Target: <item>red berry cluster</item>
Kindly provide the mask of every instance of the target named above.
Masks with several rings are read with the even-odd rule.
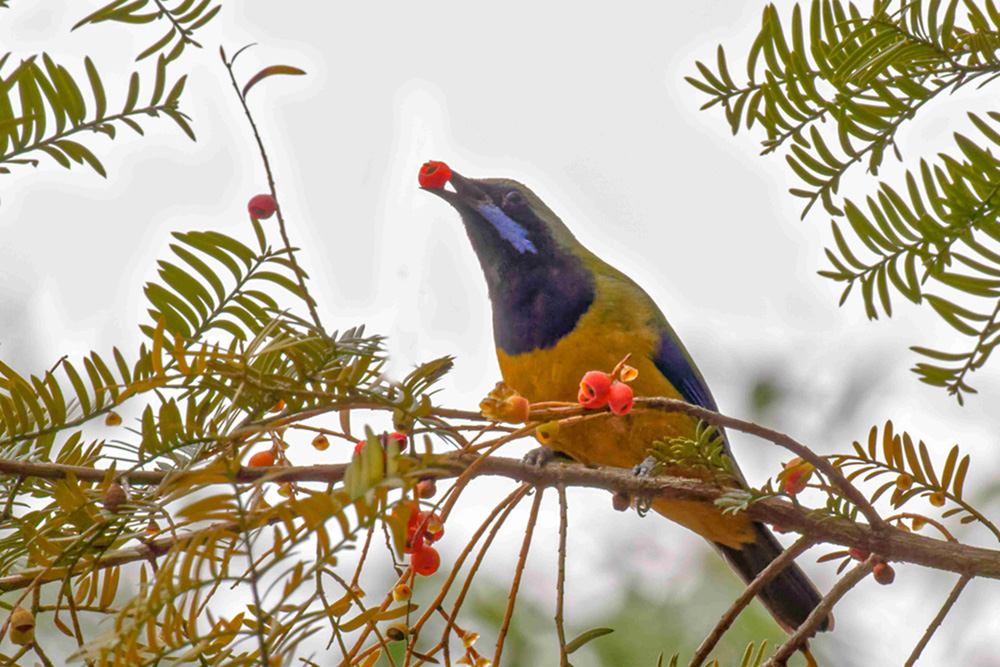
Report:
[[[407,506],[411,508],[406,530],[406,541],[404,551],[410,555],[411,567],[415,573],[424,576],[428,576],[435,573],[438,569],[440,564],[440,555],[430,544],[439,540],[444,535],[444,526],[439,514],[421,511],[416,503],[408,501]]]
[[[626,357],[614,370],[611,374],[595,370],[587,372],[582,379],[578,396],[579,403],[586,409],[598,409],[607,405],[614,414],[621,415],[629,414],[633,406],[634,398],[633,389],[625,383],[633,380],[639,373],[633,368],[625,365]]]
[[[428,161],[422,165],[418,175],[418,182],[421,187],[438,189],[443,188],[452,176],[452,172],[450,168],[446,163],[438,161]]]

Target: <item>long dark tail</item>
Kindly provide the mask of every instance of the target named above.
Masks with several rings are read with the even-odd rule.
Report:
[[[758,594],[759,599],[783,628],[790,632],[801,625],[821,600],[820,594],[806,575],[796,564],[792,563],[764,586]],[[715,545],[727,561],[746,583],[750,582],[772,561],[783,552],[783,548],[764,524],[755,523],[756,543],[747,543],[739,550],[719,544]],[[819,629],[824,631],[833,628],[833,617],[829,616],[820,624]]]

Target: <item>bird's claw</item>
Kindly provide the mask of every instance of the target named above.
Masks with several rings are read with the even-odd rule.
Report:
[[[634,476],[647,478],[655,475],[656,470],[660,463],[654,456],[648,456],[643,462],[635,466],[632,471]],[[644,497],[637,497],[635,501],[636,510],[640,516],[645,516],[651,508],[651,499]]]
[[[573,460],[566,455],[556,451],[548,447],[542,446],[531,450],[522,457],[522,463],[533,466],[541,467],[556,459],[560,459],[568,462]]]

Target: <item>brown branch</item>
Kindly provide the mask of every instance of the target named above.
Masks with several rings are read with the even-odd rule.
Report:
[[[493,667],[499,667],[503,648],[505,640],[513,614],[520,583],[532,539],[543,494],[545,488],[537,488],[535,497],[527,523],[519,557],[510,591],[508,604],[498,637],[493,662]]]
[[[568,527],[568,513],[566,493],[564,485],[557,485],[557,489],[560,506],[560,517],[559,536],[557,580],[556,584],[557,596],[555,615],[555,621],[560,649],[560,667],[570,667],[567,653],[563,614],[565,587],[565,577],[566,547]]]
[[[723,615],[712,631],[701,644],[690,662],[688,667],[699,667],[708,656],[722,637],[745,607],[751,602],[762,587],[793,562],[795,558],[816,543],[810,536],[803,536],[770,563],[766,568],[759,573],[732,605]]]
[[[904,665],[904,667],[912,667],[916,662],[929,641],[948,613],[972,577],[968,575],[963,575],[956,584],[941,608],[926,630]]]
[[[950,543],[891,527],[877,531],[868,526],[825,514],[815,514],[782,499],[771,497],[752,503],[747,511],[750,518],[810,536],[816,541],[860,548],[879,555],[888,561],[900,561],[977,577],[1000,579],[1000,552],[962,544]],[[500,476],[542,487],[562,485],[604,489],[612,493],[623,492],[633,497],[685,499],[712,502],[720,497],[720,488],[692,479],[664,476],[643,478],[624,470],[611,468],[588,468],[581,465],[552,463],[543,467],[531,466],[509,458],[458,453],[437,457],[430,462],[434,475],[443,478],[457,477],[478,460],[476,475]],[[343,479],[347,465],[323,465],[319,466],[271,468],[242,468],[234,474],[238,481],[308,482],[335,483]],[[104,470],[54,464],[0,460],[0,473],[61,479],[70,471],[82,479],[100,482],[104,477]],[[192,539],[196,532],[151,540],[138,547],[113,551],[85,566],[99,569],[160,556],[176,541]],[[0,579],[0,592],[25,588],[40,571],[32,570]],[[168,474],[156,471],[134,471],[123,475],[132,483],[159,484]],[[41,578],[43,583],[62,578],[66,572],[59,570]],[[187,473],[169,473],[179,481]]]
[[[637,399],[635,404],[671,412],[682,412],[712,425],[729,428],[760,437],[791,451],[828,477],[848,501],[859,509],[872,527],[882,530],[889,527],[860,491],[846,479],[844,475],[826,459],[816,454],[787,435],[755,423],[727,416],[680,400],[664,398],[653,398],[649,399]]]
[[[680,400],[665,398],[636,398],[634,410],[648,409],[687,414],[709,424],[741,431],[770,441],[791,451],[827,476],[848,501],[859,509],[872,527],[883,530],[889,527],[860,491],[846,479],[842,473],[827,460],[785,434],[754,423],[721,414]],[[530,418],[532,422],[583,416],[589,419],[613,417],[610,411],[593,411],[577,406],[532,411]],[[154,471],[136,471],[128,474],[129,482],[135,484],[159,483],[162,477],[156,478]],[[434,414],[455,418],[485,420],[482,416],[472,412],[438,408]],[[24,471],[17,467],[18,462],[0,460],[0,472],[16,472],[37,476],[46,476]],[[250,481],[263,475],[259,469],[249,471],[245,469],[240,471],[238,481]],[[498,444],[529,433],[531,424],[499,439]],[[330,481],[282,477],[280,481]],[[32,464],[38,466],[52,466],[57,464]],[[74,473],[88,469],[76,467]]]
[[[808,639],[814,634],[821,623],[826,620],[835,604],[852,588],[871,572],[879,558],[873,555],[864,562],[859,564],[838,581],[822,599],[819,604],[789,638],[772,656],[763,667],[784,667],[789,659],[795,651],[806,647]]]

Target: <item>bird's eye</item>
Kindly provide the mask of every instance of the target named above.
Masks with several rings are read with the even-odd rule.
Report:
[[[503,204],[504,208],[521,207],[525,202],[525,198],[521,193],[515,190],[512,190],[505,195],[503,199]]]

